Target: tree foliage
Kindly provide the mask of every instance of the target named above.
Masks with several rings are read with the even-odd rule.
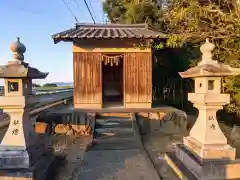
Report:
[[[103,4],[103,8],[109,19],[112,23],[124,23],[128,24],[137,23],[147,23],[153,26],[160,27],[160,19],[163,15],[163,11],[161,10],[163,6],[163,3],[159,0],[106,0]]]
[[[32,83],[32,87],[41,87],[41,85],[34,83]]]
[[[57,87],[57,84],[53,83],[47,83],[42,86],[44,87]]]
[[[173,6],[166,12],[164,21],[167,25],[165,30],[169,36],[167,43],[168,46],[172,47],[183,46],[190,43],[194,44],[199,46],[206,38],[209,38],[215,43],[216,47],[214,51],[214,58],[219,61],[230,65],[234,67],[240,67],[240,7],[237,1],[231,0],[226,1],[224,0],[207,1],[191,0],[186,1],[182,0],[176,0]],[[240,77],[227,77],[223,82],[223,90],[226,92],[231,93],[232,97],[232,103],[228,106],[230,111],[237,111],[238,102],[240,102]]]

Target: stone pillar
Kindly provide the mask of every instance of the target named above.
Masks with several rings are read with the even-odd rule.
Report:
[[[190,172],[181,172],[187,175],[191,174],[198,179],[225,179],[240,178],[240,173],[235,170],[240,167],[239,161],[235,159],[236,149],[227,144],[227,139],[221,130],[217,121],[216,112],[221,109],[227,104],[230,102],[230,95],[221,93],[221,76],[231,76],[240,74],[240,69],[230,67],[230,66],[219,63],[212,59],[212,51],[214,50],[215,46],[207,39],[200,49],[202,53],[202,59],[196,67],[191,68],[184,72],[178,73],[184,78],[192,78],[195,82],[195,93],[188,93],[188,98],[199,111],[198,117],[188,137],[184,138],[183,145],[178,145],[174,156],[176,156],[175,161],[181,161],[182,164],[185,165]],[[168,162],[173,161],[169,164],[171,165],[175,163],[171,155],[166,154],[166,158]]]
[[[51,150],[46,147],[43,141],[40,140],[34,131],[32,123],[30,120],[28,109],[32,102],[31,93],[32,89],[31,84],[32,79],[45,78],[49,73],[43,73],[36,69],[31,67],[26,63],[24,61],[24,57],[23,53],[26,51],[26,47],[22,44],[18,38],[16,42],[11,45],[11,50],[13,54],[13,59],[6,65],[0,67],[0,78],[4,78],[4,96],[0,96],[0,108],[2,108],[4,112],[8,114],[10,119],[10,123],[7,131],[1,143],[0,148],[0,179],[6,178],[14,180],[17,172],[18,177],[22,177],[22,180],[26,179],[28,180],[32,179],[37,180],[43,175],[42,172],[49,168],[53,160],[53,156],[51,154]],[[45,154],[47,154],[47,159],[41,158]],[[26,171],[30,176],[26,178]],[[34,179],[35,173],[37,175]]]

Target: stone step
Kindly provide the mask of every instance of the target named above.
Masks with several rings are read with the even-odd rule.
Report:
[[[127,132],[125,133],[129,132],[133,132],[133,128],[128,126],[124,127],[119,126],[115,127],[109,126],[104,126],[100,128],[96,128],[95,131],[105,133],[103,132],[108,132],[112,133],[110,132],[116,133],[116,132],[120,133],[123,132],[123,133]]]
[[[110,137],[112,138],[97,138],[95,141],[95,143],[90,150],[92,151],[97,150],[121,150],[134,149],[138,149],[142,148],[142,147],[141,143],[134,138],[133,137],[123,138],[116,138]]]
[[[125,122],[132,122],[130,119],[126,118],[112,117],[107,117],[109,118],[100,117],[102,118],[97,118],[96,121],[97,122],[101,123],[107,121],[105,122],[110,122],[108,121],[113,122],[120,122],[118,123]]]
[[[110,121],[123,122],[130,122],[132,121],[128,118],[124,118],[114,117],[99,117],[101,118],[97,118],[96,121],[102,122],[106,121]]]
[[[134,132],[132,131],[126,131],[122,132],[124,131],[114,132],[110,132],[96,131],[96,135],[95,138],[130,138],[134,136]]]
[[[132,126],[132,123],[124,123],[110,122],[105,122],[107,123],[102,123],[100,124],[96,123],[95,125],[95,129],[101,129],[116,128],[130,128],[131,130]]]
[[[131,117],[131,113],[116,113],[110,112],[112,113],[102,113],[98,115],[101,117],[107,117],[105,118],[111,117],[115,117],[126,118],[130,118]]]
[[[174,153],[170,152],[168,152],[166,153],[164,158],[167,163],[168,163],[169,167],[171,167],[178,176],[182,178],[180,179],[189,180],[197,180],[196,176],[177,158]]]

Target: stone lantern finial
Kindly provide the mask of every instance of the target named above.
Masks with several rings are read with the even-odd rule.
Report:
[[[11,44],[10,47],[11,50],[13,54],[13,61],[18,61],[16,62],[21,61],[25,60],[24,59],[24,55],[22,55],[26,52],[26,48],[25,45],[20,42],[20,38],[18,37],[17,36],[17,41]]]
[[[208,64],[218,63],[216,62],[218,61],[214,61],[212,58],[213,54],[212,56],[212,51],[214,50],[215,46],[214,44],[210,42],[208,38],[207,38],[205,42],[200,48],[200,50],[202,54],[202,59],[199,63],[199,65]]]

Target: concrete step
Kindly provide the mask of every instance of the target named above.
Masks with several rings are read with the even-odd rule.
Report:
[[[98,117],[100,118],[96,118],[96,121],[102,122],[111,120],[112,121],[123,122],[128,121],[132,121],[128,118],[114,117]]]
[[[133,137],[129,138],[130,137],[122,138],[115,138],[111,137],[113,138],[97,138],[95,142],[96,142],[90,150],[92,151],[101,150],[119,150],[136,149],[141,149],[142,147],[141,143],[134,138]]]
[[[126,122],[132,122],[130,119],[126,118],[112,117],[106,118],[100,117],[102,118],[98,118],[97,117],[96,122],[102,123],[107,122],[119,122],[117,123]]]
[[[115,131],[110,132],[96,131],[96,135],[95,138],[103,138],[101,139],[105,138],[105,139],[109,138],[107,139],[112,138],[132,138],[134,136],[134,132],[131,130],[132,131],[128,130],[130,131],[121,131],[115,132],[117,131],[113,132]]]
[[[133,128],[128,126],[127,127],[123,127],[119,126],[120,127],[113,127],[111,126],[107,127],[105,126],[101,128],[96,128],[95,131],[101,133],[128,133],[133,132]]]
[[[131,116],[131,113],[116,113],[110,112],[112,113],[102,113],[98,115],[101,117],[106,117],[104,118],[113,117],[128,118],[132,117]]]
[[[96,129],[101,129],[116,128],[132,128],[132,123],[124,123],[110,122],[105,122],[107,123],[102,123],[100,124],[96,123],[95,126]]]

